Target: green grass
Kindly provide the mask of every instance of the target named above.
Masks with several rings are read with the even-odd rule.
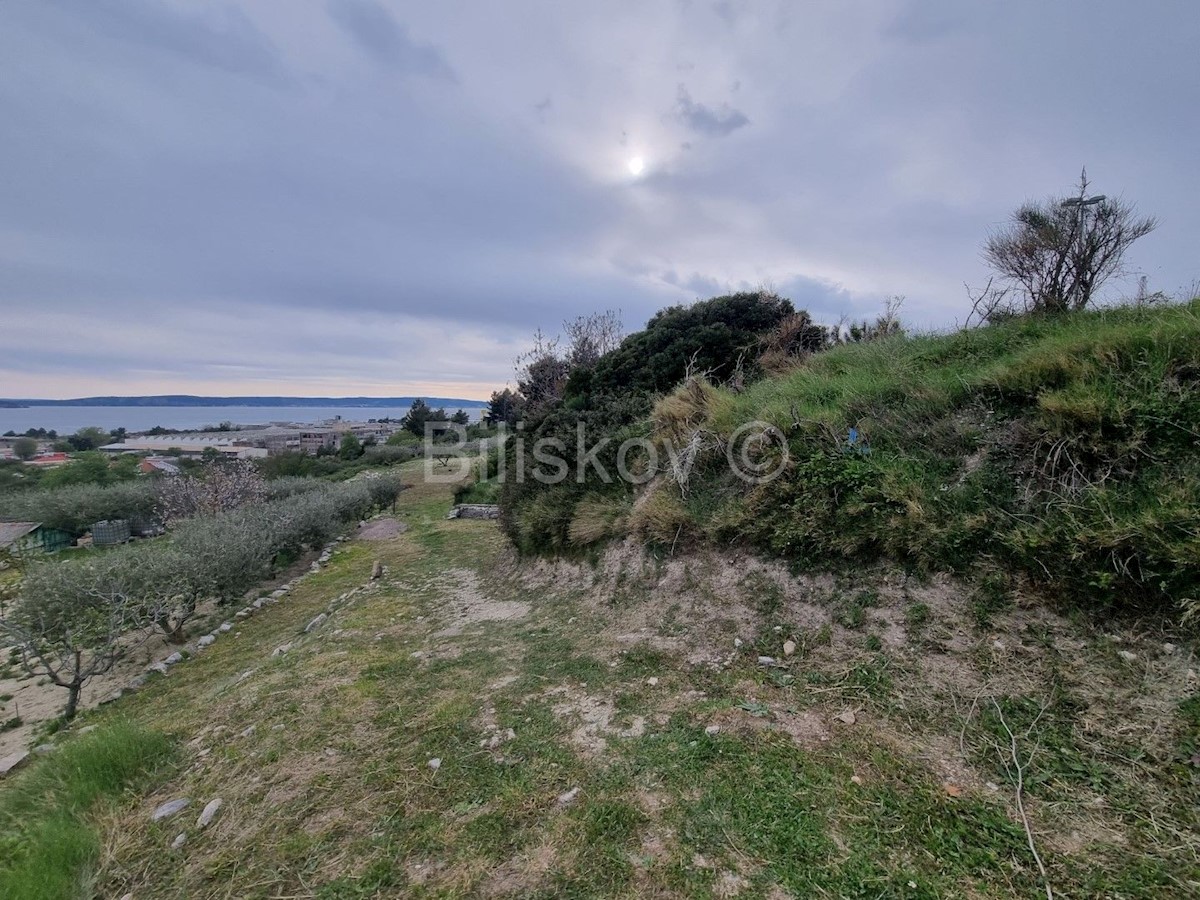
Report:
[[[1030,317],[966,332],[889,339],[820,352],[787,376],[762,380],[737,394],[722,391],[709,403],[707,429],[726,435],[752,420],[772,423],[787,435],[791,464],[780,479],[749,492],[716,472],[688,488],[695,529],[718,542],[742,541],[810,568],[890,558],[914,570],[986,575],[991,571],[1018,573],[1052,593],[1100,610],[1172,606],[1176,614],[1189,613],[1200,591],[1200,361],[1200,302],[1160,308],[1120,308],[1053,317]],[[846,451],[846,434],[854,426],[870,441],[870,454]],[[989,602],[980,605],[981,622],[989,615]]]
[[[142,786],[150,774],[162,768],[172,757],[172,743],[162,734],[125,722],[113,721],[86,735],[68,740],[54,753],[37,759],[27,770],[10,777],[0,797],[0,896],[33,900],[74,897],[82,894],[99,853],[100,840],[89,820],[103,804],[120,804],[130,790]]]

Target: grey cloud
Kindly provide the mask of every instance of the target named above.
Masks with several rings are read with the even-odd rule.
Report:
[[[417,41],[409,36],[407,28],[397,22],[388,9],[373,0],[329,0],[327,7],[332,19],[365,50],[379,61],[407,74],[419,75],[457,83],[457,75],[440,50],[430,44]]]
[[[715,108],[693,101],[685,85],[679,85],[675,113],[691,131],[713,137],[723,137],[749,124],[751,120],[742,112],[724,103]]]
[[[405,384],[459,379],[485,394],[511,376],[510,361],[530,333],[591,309],[620,308],[635,327],[662,306],[769,281],[820,320],[874,315],[886,294],[907,294],[904,318],[915,325],[947,326],[966,311],[962,283],[983,277],[978,243],[1021,199],[1066,189],[1084,162],[1102,192],[1124,193],[1163,224],[1130,255],[1155,289],[1174,290],[1197,276],[1194,246],[1200,215],[1184,186],[1194,180],[1190,148],[1200,141],[1200,84],[1189,68],[1200,24],[1187,5],[1152,12],[1113,0],[1059,6],[1020,0],[1004,6],[865,2],[851,12],[838,5],[741,5],[735,29],[697,2],[692,10],[642,16],[633,2],[621,15],[582,7],[481,5],[470,18],[445,5],[339,0],[329,4],[115,1],[25,2],[0,2],[0,116],[6,124],[0,160],[0,379],[6,393],[33,396],[57,378],[73,396],[101,377],[148,394],[169,377],[215,384],[232,371],[252,373],[263,393],[410,393]],[[460,88],[431,94],[381,72],[447,78],[453,58]],[[1104,66],[1062,68],[1062,48],[1082,39]],[[754,128],[744,112],[717,103],[738,81],[753,99]],[[381,66],[343,65],[347,49]],[[551,95],[554,103],[540,123],[534,102]],[[641,178],[626,169],[634,154],[647,160]],[[790,32],[776,27],[783,8],[793,11]],[[662,109],[682,78],[679,108]],[[705,61],[685,76],[675,66],[688,59]]]
[[[70,0],[62,9],[108,37],[153,50],[173,53],[194,63],[235,74],[249,76],[278,83],[285,82],[284,68],[275,45],[242,11],[232,5],[221,4],[204,11],[187,12],[153,0]]]

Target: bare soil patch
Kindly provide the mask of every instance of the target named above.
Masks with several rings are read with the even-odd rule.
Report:
[[[384,541],[395,537],[408,530],[408,525],[392,517],[379,517],[359,526],[354,536],[358,539],[368,541]]]

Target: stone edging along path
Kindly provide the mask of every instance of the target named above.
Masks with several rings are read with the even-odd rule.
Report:
[[[249,619],[259,610],[283,601],[303,579],[319,572],[328,565],[337,546],[350,540],[350,536],[342,535],[323,547],[317,559],[312,562],[307,572],[297,575],[268,594],[257,598],[241,608],[228,620],[223,621],[216,627],[148,666],[124,685],[110,692],[96,703],[97,708],[107,705],[144,687],[154,674],[166,676],[171,668],[197,655],[213,644],[222,636],[234,630],[236,621]],[[361,593],[374,586],[387,570],[376,560],[369,581],[340,595],[329,602],[325,610],[311,620],[302,631],[305,635],[314,632],[327,622],[335,611]],[[49,753],[57,749],[58,743],[47,741],[41,743],[31,743],[17,749],[0,759],[0,779],[25,763],[32,753]],[[275,649],[270,656],[279,656],[293,648],[300,638]],[[378,515],[369,520],[363,520],[358,523],[360,532],[384,517]],[[86,726],[80,729],[70,729],[66,732],[81,733],[95,726]],[[398,523],[397,533],[404,530],[404,524]]]

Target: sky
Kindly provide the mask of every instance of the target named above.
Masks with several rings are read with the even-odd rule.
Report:
[[[1096,191],[1122,195],[1161,224],[1130,252],[1131,277],[1110,286],[1110,297],[1133,293],[1140,273],[1153,291],[1186,292],[1200,277],[1197,147],[1200,143],[1200,9],[1193,0],[980,0],[806,0],[644,0],[409,3],[383,0],[0,0],[0,397],[162,393],[485,397],[512,379],[512,361],[539,328],[553,334],[567,318],[613,308],[636,330],[660,307],[769,286],[825,322],[877,314],[887,296],[904,295],[901,317],[913,328],[954,328],[970,308],[964,285],[987,281],[979,245],[1021,202],[1069,192],[1085,164]]]

